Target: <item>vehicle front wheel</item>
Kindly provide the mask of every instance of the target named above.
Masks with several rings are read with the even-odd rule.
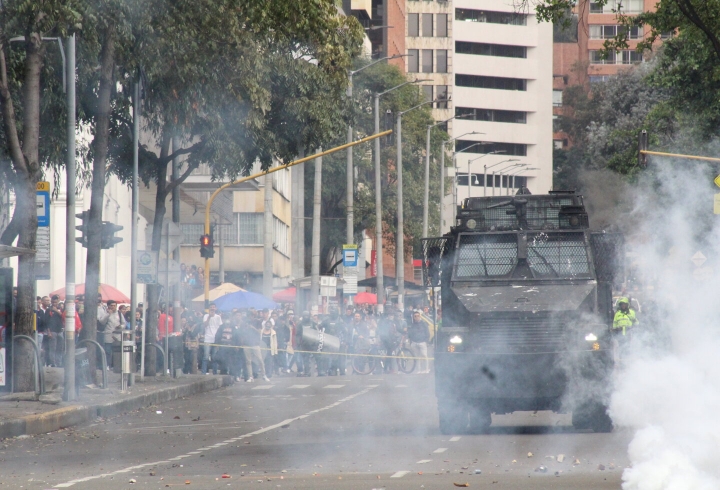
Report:
[[[448,404],[444,404],[438,406],[439,416],[439,422],[440,432],[444,435],[453,435],[465,433],[468,423],[467,411],[459,407]]]

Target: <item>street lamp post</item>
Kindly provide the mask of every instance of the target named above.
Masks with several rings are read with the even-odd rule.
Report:
[[[505,153],[505,150],[496,150],[498,151],[493,151],[473,159],[469,159],[468,162],[468,198],[471,197],[471,184],[470,180],[471,176],[470,171],[470,164],[475,161],[483,158],[489,155],[503,153]],[[484,180],[486,180],[486,177],[484,172]]]
[[[527,171],[533,170],[537,170],[540,168],[536,167],[530,167],[526,168],[522,168],[513,172],[507,174],[508,178],[512,177],[512,182],[508,182],[507,196],[508,195],[510,195],[510,187],[512,186],[513,191],[515,188],[515,177],[518,175]]]
[[[377,302],[378,312],[382,314],[385,300],[383,270],[382,224],[381,181],[382,183],[380,160],[380,144],[379,139],[375,139],[375,153],[374,158],[375,162],[375,200],[376,234],[376,280]],[[378,134],[380,125],[379,118],[379,100],[381,96],[407,85],[429,80],[418,80],[405,82],[380,93],[375,94],[374,99],[374,112],[375,134]]]
[[[488,169],[501,164],[503,163],[519,161],[520,160],[514,159],[508,159],[494,164],[490,166],[484,165],[484,173],[485,177],[484,182],[484,192],[483,196],[486,197],[487,195],[487,171]],[[493,189],[493,197],[494,195],[495,182],[494,177],[494,171],[493,173],[492,181]]]
[[[502,178],[504,174],[505,176],[505,171],[515,167],[523,167],[529,165],[527,164],[520,164],[516,163],[509,166],[503,168],[498,171],[497,170],[497,175],[501,176],[500,177],[500,190],[499,195],[502,196],[503,184],[503,180]],[[495,172],[493,172],[493,180],[494,178]],[[494,184],[494,179],[493,182]]]
[[[402,147],[402,116],[407,113],[428,104],[436,102],[432,100],[426,101],[402,112],[398,112],[396,120],[396,148],[397,154],[396,158],[397,178],[397,228],[396,251],[397,258],[396,269],[396,280],[398,292],[398,308],[404,310],[404,228],[403,195]]]
[[[457,182],[458,176],[458,171],[457,160],[456,158],[458,154],[466,151],[474,147],[485,143],[480,141],[472,144],[466,147],[461,150],[454,152],[452,156],[453,160],[453,167],[455,170],[455,176],[453,184],[453,194],[454,192],[453,203],[455,208],[457,207],[458,197],[458,186]],[[477,134],[485,134],[483,133],[474,133]]]
[[[347,218],[346,244],[354,244],[354,178],[353,149],[349,147],[347,151],[346,176],[347,183],[346,194],[346,208]],[[352,107],[353,89],[353,76],[358,73],[383,61],[402,57],[405,55],[393,55],[395,56],[384,57],[370,63],[356,70],[349,71],[349,81],[347,91],[347,96],[350,101]],[[353,139],[352,119],[348,125],[347,138],[347,143],[352,143]]]
[[[430,137],[432,128],[442,124],[444,124],[454,119],[465,117],[465,115],[456,116],[458,115],[452,117],[436,123],[432,125],[427,125],[426,144],[426,158],[425,165],[424,188],[423,211],[423,238],[427,238],[428,234],[429,183],[430,163]],[[448,141],[442,143],[441,164],[441,188],[440,198],[441,202],[440,207],[442,213],[442,201],[444,190],[444,151],[445,145]],[[441,226],[442,224],[442,216],[441,218]]]
[[[440,209],[440,225],[439,229],[442,234],[443,222],[443,205],[444,201],[445,167],[445,148],[447,143],[450,143],[461,137],[474,134],[482,134],[475,131],[465,133],[454,138],[452,138],[446,141],[443,141],[441,151],[440,186],[440,201],[439,205]]]

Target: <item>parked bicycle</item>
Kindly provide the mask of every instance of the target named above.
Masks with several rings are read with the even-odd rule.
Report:
[[[395,359],[399,371],[406,374],[412,373],[415,369],[417,362],[412,351],[406,347],[406,338],[403,337],[399,345],[388,354],[386,349],[380,344],[372,344],[368,347],[355,350],[356,354],[353,358],[352,364],[353,370],[356,374],[367,375],[375,372],[378,367],[383,373],[391,361],[391,357]]]

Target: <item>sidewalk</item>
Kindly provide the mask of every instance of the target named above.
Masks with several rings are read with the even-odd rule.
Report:
[[[45,379],[46,395],[41,395],[39,401],[34,393],[17,393],[0,396],[0,438],[47,433],[93,420],[98,417],[107,417],[170,401],[176,399],[218,389],[233,384],[233,377],[226,375],[186,375],[175,379],[168,376],[146,377],[142,383],[136,375],[136,383],[125,392],[120,391],[120,374],[108,373],[108,389],[81,387],[79,399],[73,402],[62,402],[63,386],[63,370],[59,368],[45,368]]]

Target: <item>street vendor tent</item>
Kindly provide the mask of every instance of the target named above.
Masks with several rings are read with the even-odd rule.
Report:
[[[209,291],[209,300],[214,301],[224,295],[240,291],[247,291],[244,289],[239,287],[234,284],[230,283],[223,283]],[[192,299],[193,303],[194,302],[204,303],[204,293]]]
[[[273,294],[272,299],[279,303],[295,303],[297,290],[295,287],[290,287],[283,290]]]
[[[373,293],[361,292],[354,296],[353,300],[355,304],[377,304],[377,295]]]
[[[112,286],[105,284],[100,284],[99,289],[102,299],[105,302],[111,299],[119,303],[130,303],[130,299],[120,291]],[[61,300],[65,301],[65,287],[64,287],[52,292],[48,296],[58,295]],[[85,295],[85,284],[79,284],[75,286],[75,295]]]

